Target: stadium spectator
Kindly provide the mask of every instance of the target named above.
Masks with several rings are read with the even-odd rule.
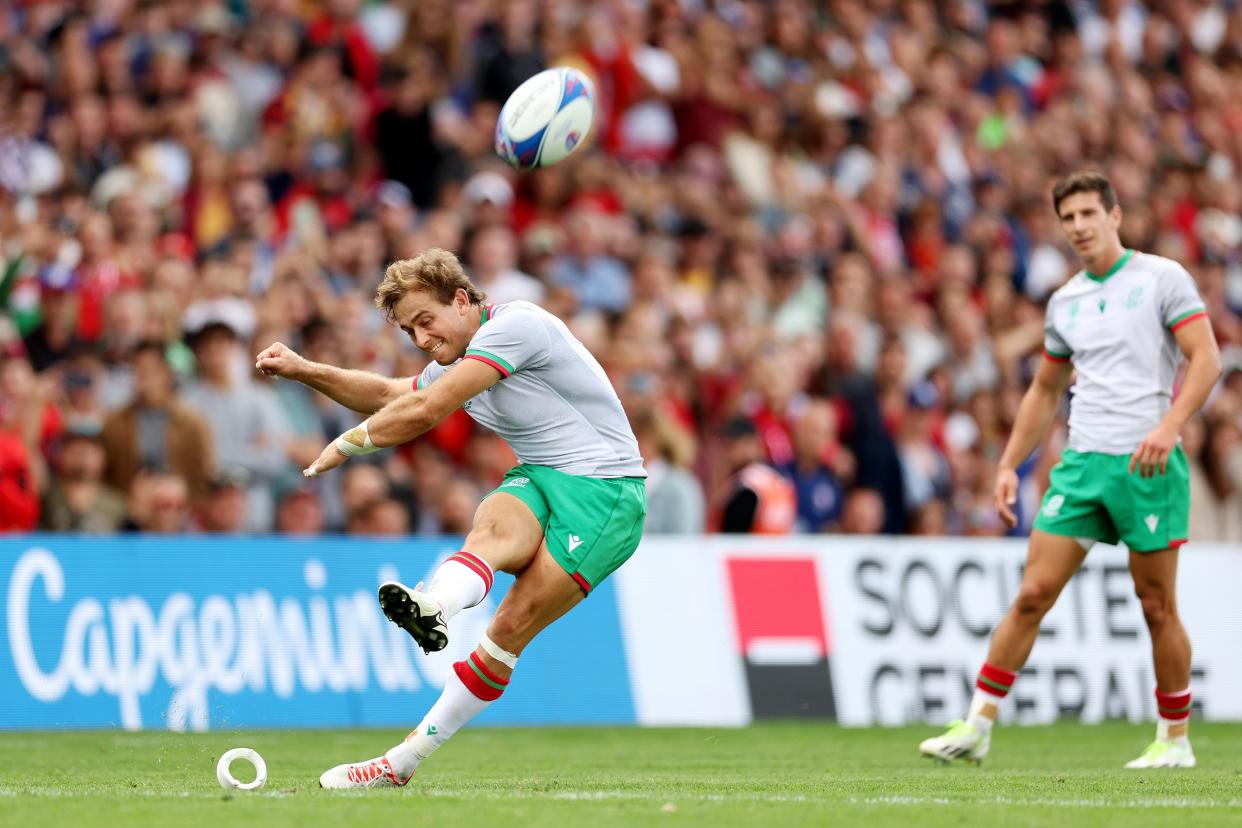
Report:
[[[315,536],[324,531],[326,525],[323,508],[313,488],[308,485],[294,488],[281,497],[277,505],[276,531],[281,534],[293,536]]]
[[[793,532],[797,515],[797,496],[792,484],[764,460],[764,448],[756,427],[749,419],[738,417],[726,423],[720,435],[724,443],[724,460],[730,476],[718,501],[719,516],[715,521],[717,530],[726,533],[781,535]]]
[[[866,488],[858,488],[851,491],[847,497],[843,508],[840,526],[841,531],[846,534],[859,535],[879,534],[884,528],[886,521],[884,499],[877,490]]]
[[[209,480],[206,495],[194,507],[194,526],[197,531],[222,534],[240,534],[245,531],[247,510],[246,499],[249,475],[243,468],[222,468]]]
[[[694,464],[696,448],[692,437],[670,417],[654,412],[648,412],[637,418],[634,429],[648,474],[646,483],[648,503],[644,532],[648,534],[676,534],[685,535],[702,533],[706,527],[705,499],[701,485],[690,470]]]
[[[1047,204],[1050,181],[1084,164],[1106,171],[1120,192],[1125,245],[1181,260],[1195,277],[1224,355],[1242,346],[1242,146],[1238,145],[1242,10],[1236,3],[970,3],[800,4],[587,4],[571,26],[556,3],[203,3],[190,10],[123,0],[107,4],[11,3],[0,29],[0,207],[0,346],[21,345],[32,369],[8,368],[21,394],[7,394],[0,427],[18,435],[40,494],[61,428],[118,416],[133,400],[130,353],[139,341],[157,340],[177,378],[195,375],[193,356],[183,344],[182,310],[227,298],[246,308],[233,322],[248,348],[252,332],[334,349],[333,363],[413,377],[424,360],[383,326],[370,298],[387,262],[439,244],[460,253],[493,303],[527,298],[560,315],[593,350],[620,390],[644,384],[702,446],[736,413],[755,418],[767,462],[786,469],[803,399],[828,398],[856,473],[839,475],[842,501],[858,486],[881,493],[886,533],[940,525],[952,534],[1001,532],[985,496],[1019,394],[1037,365],[1045,301],[1075,265]],[[518,174],[499,164],[492,150],[495,115],[508,92],[540,67],[572,63],[594,75],[600,116],[587,145],[557,167]],[[339,434],[339,416],[275,385],[281,408],[239,368],[222,407],[204,404],[210,384],[204,371],[182,397],[204,415],[239,424],[234,398],[267,399],[261,445],[235,428],[218,435],[215,452],[253,474],[255,510],[247,529],[268,531],[275,520],[268,487],[289,488],[317,426]],[[455,417],[424,439],[444,455],[434,463],[414,447],[376,469],[408,504],[416,531],[438,530],[437,492],[420,472],[492,486],[472,429]],[[931,443],[948,464],[948,493],[912,484],[904,459],[910,391],[926,380],[938,389]],[[1047,443],[1022,470],[1021,533],[1065,434],[1063,411]],[[142,465],[137,444],[106,436],[107,478],[126,488]],[[331,481],[316,491],[330,531],[344,530],[348,513]],[[723,475],[706,451],[693,468],[705,492],[717,493]],[[164,461],[199,496],[211,472]],[[1228,502],[1229,478],[1214,470],[1210,489]],[[1216,441],[1230,442],[1225,421],[1210,423]],[[778,353],[789,363],[774,371],[762,355]]]
[[[148,340],[135,348],[130,358],[134,391],[133,401],[124,407],[111,412],[103,422],[101,437],[107,460],[105,477],[109,485],[122,492],[129,492],[133,481],[144,470],[174,473],[187,482],[191,496],[196,498],[205,495],[216,465],[211,434],[206,423],[199,414],[176,397],[173,374],[162,344]]]
[[[241,342],[249,334],[247,316],[238,303],[223,300],[213,307],[203,308],[204,316],[199,317],[194,306],[187,310],[187,325],[198,366],[198,377],[183,391],[182,400],[203,415],[211,431],[214,461],[218,467],[243,468],[252,478],[247,493],[247,530],[260,532],[270,530],[274,522],[274,507],[270,486],[288,463],[286,452],[289,428],[273,393],[253,380],[245,369]]]
[[[840,518],[844,503],[843,479],[848,482],[854,475],[852,455],[837,440],[837,415],[830,403],[823,399],[813,398],[805,403],[801,412],[792,423],[792,458],[780,471],[793,482],[797,499],[797,514],[796,531],[803,533],[813,533],[831,530]]]
[[[125,495],[104,482],[106,455],[97,425],[82,423],[70,425],[60,439],[54,463],[52,480],[44,495],[39,527],[48,531],[93,534],[114,534],[123,526],[126,514]]]
[[[25,532],[33,530],[38,524],[40,512],[39,494],[26,447],[20,438],[12,433],[0,431],[0,530],[11,532]]]
[[[189,490],[185,480],[177,475],[161,472],[149,473],[143,472],[134,478],[129,491],[126,521],[122,528],[126,531],[165,534],[180,534],[186,532],[189,526],[190,512]]]

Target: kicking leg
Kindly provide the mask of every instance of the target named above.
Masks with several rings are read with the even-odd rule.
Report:
[[[919,749],[925,756],[946,760],[958,758],[980,761],[990,748],[990,732],[997,715],[999,704],[1010,690],[1018,672],[1025,663],[1033,647],[1042,619],[1053,605],[1066,584],[1082,564],[1089,542],[1036,530],[1031,535],[1023,578],[1017,597],[993,634],[986,662],[978,675],[975,691],[966,720],[954,723],[944,735],[924,740]]]
[[[1191,644],[1177,612],[1176,593],[1177,549],[1145,553],[1130,551],[1130,568],[1152,642],[1152,650],[1157,684],[1156,695],[1158,714],[1157,738],[1140,757],[1127,764],[1127,768],[1194,767],[1195,759],[1187,737],[1191,703],[1190,680]]]
[[[533,561],[519,576],[501,604],[481,643],[465,660],[454,665],[439,699],[416,729],[401,743],[381,757],[359,765],[343,765],[326,772],[321,778],[322,787],[392,786],[405,784],[419,765],[459,729],[501,696],[508,685],[519,655],[536,635],[582,600],[585,593],[555,561],[542,544]]]
[[[499,491],[483,500],[476,511],[472,529],[460,551],[450,556],[436,571],[428,588],[423,590],[421,584],[412,589],[398,582],[388,582],[380,586],[378,595],[381,608],[389,619],[407,631],[427,653],[443,649],[448,643],[448,621],[460,611],[481,603],[490,590],[496,570],[518,573],[528,568],[542,542],[543,529],[529,507],[517,497]]]

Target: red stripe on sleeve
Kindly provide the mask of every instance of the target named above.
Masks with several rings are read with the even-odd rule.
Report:
[[[501,374],[502,378],[506,378],[511,375],[504,367],[497,362],[477,354],[468,354],[463,358],[478,360],[494,368]]]
[[[1205,311],[1201,311],[1191,315],[1179,321],[1170,328],[1171,331],[1175,331],[1189,323],[1198,319],[1207,317],[1208,313]]]
[[[1066,363],[1070,361],[1069,356],[1061,356],[1055,355],[1045,350],[1044,355],[1048,360],[1058,363]]]

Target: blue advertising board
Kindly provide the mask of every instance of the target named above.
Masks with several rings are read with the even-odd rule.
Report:
[[[427,656],[381,614],[374,596],[379,582],[396,578],[410,584],[429,579],[439,562],[457,548],[455,538],[390,541],[341,537],[317,539],[140,536],[116,538],[32,535],[0,538],[0,592],[6,601],[0,620],[0,729],[117,727],[192,730],[251,727],[413,726],[438,696],[451,665],[472,650],[514,578],[500,573],[484,603],[452,619],[448,649]],[[552,625],[524,652],[508,692],[479,718],[481,724],[632,723],[635,719],[615,591],[607,581],[564,618]]]

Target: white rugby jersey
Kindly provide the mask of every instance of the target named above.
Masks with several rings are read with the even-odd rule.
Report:
[[[1077,373],[1071,402],[1069,447],[1074,450],[1129,455],[1162,418],[1170,406],[1172,386],[1182,355],[1172,332],[1207,313],[1191,276],[1180,264],[1162,257],[1128,250],[1109,272],[1099,277],[1082,270],[1050,297],[1045,318],[1045,351],[1048,359],[1071,362]]]
[[[601,366],[560,319],[529,301],[517,301],[484,307],[482,324],[471,340],[463,359],[478,359],[499,370],[503,379],[464,404],[465,411],[477,422],[501,436],[513,449],[520,462],[548,466],[570,475],[605,478],[646,476],[636,440],[619,399]],[[431,362],[416,379],[416,388],[426,388],[452,367]]]

